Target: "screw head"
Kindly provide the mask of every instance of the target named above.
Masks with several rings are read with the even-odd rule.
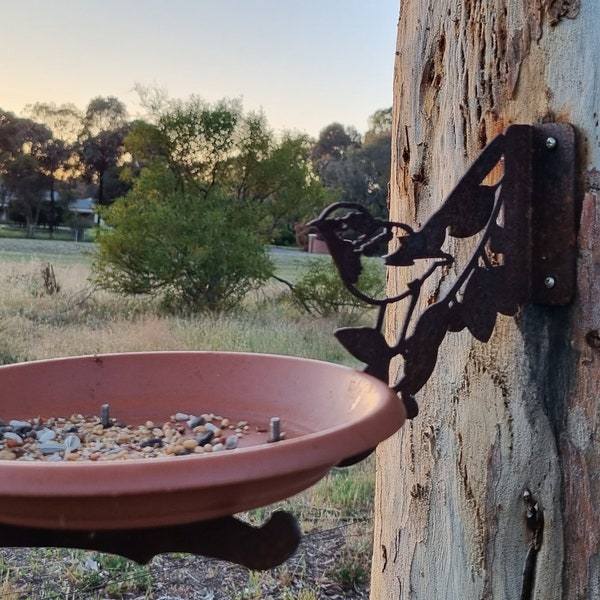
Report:
[[[545,287],[548,289],[552,289],[555,285],[555,278],[550,276],[549,276],[545,278],[544,283]]]
[[[545,142],[546,147],[551,150],[555,149],[557,145],[557,141],[556,138],[552,137],[548,137]]]

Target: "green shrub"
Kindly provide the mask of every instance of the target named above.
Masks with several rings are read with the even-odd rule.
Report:
[[[292,296],[295,303],[310,313],[325,317],[336,316],[342,317],[347,321],[355,320],[370,306],[349,292],[343,283],[331,259],[323,257],[309,261],[306,271],[293,287]],[[366,261],[357,286],[366,296],[375,297],[381,296],[385,285],[384,274],[377,264]]]
[[[233,204],[216,189],[206,193],[180,188],[173,176],[164,169],[145,170],[127,197],[118,200],[102,214],[108,226],[97,233],[98,253],[93,266],[93,281],[103,288],[123,294],[152,294],[161,297],[164,308],[171,313],[221,312],[236,307],[250,290],[266,280],[272,274],[273,266],[264,248],[264,242],[257,233],[252,211]]]

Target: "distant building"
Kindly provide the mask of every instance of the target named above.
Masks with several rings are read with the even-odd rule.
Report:
[[[75,216],[75,227],[80,228],[92,227],[99,223],[99,218],[95,211],[97,203],[93,197],[75,199],[68,203],[68,208]],[[3,192],[0,184],[0,221],[8,220],[10,202],[14,198],[13,194]],[[51,202],[51,191],[46,191],[42,198],[43,202]],[[54,200],[59,203],[63,196],[58,192],[54,192]]]
[[[98,223],[98,217],[95,211],[96,203],[95,199],[91,197],[78,199],[69,202],[68,208],[71,212],[77,215],[79,223],[83,226],[93,226]]]

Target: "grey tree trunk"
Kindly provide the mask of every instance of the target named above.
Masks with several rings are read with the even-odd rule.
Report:
[[[565,309],[525,305],[516,318],[500,317],[490,343],[480,344],[465,331],[447,336],[433,377],[418,397],[421,413],[378,449],[376,515],[371,595],[373,599],[462,600],[489,598],[501,600],[522,598],[583,600],[600,598],[600,203],[600,3],[595,0],[401,0],[394,84],[394,130],[390,200],[391,218],[419,226],[436,209],[486,143],[513,123],[570,121],[577,129],[579,193],[578,286],[575,302]],[[525,525],[523,491],[527,487],[543,508],[546,525],[533,577],[524,572],[532,536]],[[390,276],[390,290],[405,289],[409,275],[399,269]],[[452,269],[433,284],[424,297],[449,283],[458,272]],[[468,255],[463,242],[452,247],[459,261]],[[387,322],[388,335],[395,335],[400,315]]]

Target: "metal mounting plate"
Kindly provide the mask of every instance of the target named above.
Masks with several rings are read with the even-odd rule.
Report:
[[[536,304],[555,305],[566,305],[572,300],[575,289],[577,248],[576,243],[575,198],[575,137],[573,127],[567,123],[546,123],[532,126],[532,146],[531,245],[531,301]]]

